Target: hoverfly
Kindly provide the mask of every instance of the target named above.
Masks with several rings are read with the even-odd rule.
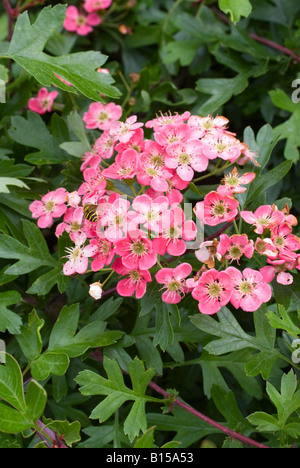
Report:
[[[84,205],[83,210],[85,218],[89,221],[95,223],[93,222],[97,222],[99,218],[97,211],[98,205],[96,205],[88,203],[89,204]]]

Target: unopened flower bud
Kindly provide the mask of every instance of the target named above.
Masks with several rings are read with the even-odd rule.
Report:
[[[94,282],[96,283],[92,283],[89,288],[89,292],[90,296],[94,298],[95,300],[99,300],[102,296],[102,292],[103,292],[100,282]]]

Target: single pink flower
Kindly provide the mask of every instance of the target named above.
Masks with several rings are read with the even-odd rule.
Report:
[[[220,158],[224,160],[229,160],[232,162],[236,160],[241,154],[245,147],[245,144],[236,139],[234,135],[229,132],[220,129],[218,130],[213,130],[205,135],[204,136],[201,141],[203,145],[203,154],[209,159],[213,159]]]
[[[58,218],[62,216],[67,210],[66,201],[67,193],[64,188],[59,188],[59,189],[49,192],[45,195],[39,200],[34,201],[30,204],[29,209],[31,212],[33,218],[38,218],[37,225],[41,228],[47,228],[51,227],[54,221],[54,218]]]
[[[300,239],[296,235],[292,234],[292,230],[291,226],[283,222],[282,224],[275,226],[271,230],[271,238],[274,245],[276,246],[280,253],[284,254],[287,250],[294,251],[298,251],[300,248]]]
[[[194,176],[194,171],[199,172],[204,172],[208,166],[208,159],[202,154],[202,144],[200,140],[194,139],[190,139],[184,142],[175,142],[169,145],[166,149],[165,163],[168,168],[175,169],[177,174],[182,180],[190,182]]]
[[[192,115],[188,120],[188,125],[192,128],[196,128],[198,129],[200,133],[199,138],[203,137],[204,135],[214,129],[218,129],[225,130],[229,121],[228,119],[222,116],[216,116],[215,118],[209,115],[205,117],[201,117],[197,115]]]
[[[67,255],[64,257],[69,259],[67,261],[63,266],[63,273],[68,276],[76,273],[81,274],[85,273],[88,267],[88,257],[97,252],[97,247],[94,248],[94,252],[92,252],[90,248],[88,249],[82,245],[85,239],[85,235],[77,238],[74,247],[70,247],[66,248]]]
[[[148,121],[145,123],[146,128],[153,128],[155,132],[156,131],[157,131],[166,125],[172,124],[174,125],[178,125],[184,123],[190,116],[190,112],[186,111],[181,115],[177,113],[173,114],[173,115],[170,113],[162,114],[162,112],[160,116],[157,115],[156,118]]]
[[[254,251],[254,244],[253,240],[249,240],[247,235],[245,234],[238,235],[236,234],[229,237],[227,234],[221,234],[219,243],[217,248],[217,252],[223,257],[231,262],[234,260],[238,263],[243,254],[248,258],[252,258]]]
[[[83,205],[89,203],[93,204],[97,204],[100,198],[105,194],[106,184],[106,180],[102,173],[101,168],[95,168],[91,167],[84,170],[83,174],[84,182],[80,186],[78,190],[78,194],[82,196],[82,201]]]
[[[112,266],[113,270],[120,275],[126,277],[118,282],[117,287],[117,291],[119,295],[127,297],[135,295],[136,298],[139,299],[143,297],[146,291],[147,283],[152,281],[151,275],[148,270],[130,269],[124,266],[121,258],[116,258]]]
[[[50,112],[52,109],[53,104],[54,100],[58,95],[57,91],[48,92],[47,88],[42,87],[38,92],[38,93],[37,97],[30,98],[28,102],[28,106],[30,110],[35,112],[39,114],[45,114],[46,112]]]
[[[112,242],[116,242],[127,237],[128,227],[128,215],[130,204],[130,202],[118,196],[110,196],[107,202],[100,203],[98,206],[99,220],[98,224],[104,230],[104,234],[107,239]]]
[[[64,28],[68,31],[75,32],[79,35],[83,36],[88,34],[93,31],[93,27],[98,25],[101,23],[101,19],[96,13],[92,13],[88,14],[80,13],[76,6],[70,5],[72,6],[68,6],[66,13],[66,18],[64,22]]]
[[[156,280],[159,284],[163,284],[166,291],[163,292],[162,296],[162,300],[167,303],[173,304],[177,304],[181,301],[182,297],[189,289],[186,284],[185,278],[190,275],[192,271],[192,266],[188,263],[183,263],[178,266],[174,268],[163,268],[158,271],[155,276]]]
[[[130,270],[147,270],[156,264],[157,260],[157,256],[152,247],[152,241],[146,237],[146,233],[140,230],[136,230],[130,233],[129,231],[127,238],[123,239],[119,241],[115,242],[116,254],[121,256],[123,265]]]
[[[95,152],[93,150],[91,151],[86,152],[82,158],[82,162],[83,161],[80,167],[81,172],[82,172],[89,167],[94,168],[100,167],[99,166],[101,161],[101,157]]]
[[[259,253],[260,255],[264,255],[271,259],[276,259],[278,256],[278,251],[272,240],[270,238],[266,238],[262,239],[263,238],[257,238],[254,245],[255,251]]]
[[[196,286],[192,291],[192,295],[198,302],[198,307],[201,313],[211,315],[216,313],[230,301],[233,289],[233,283],[231,277],[227,272],[222,271],[218,272],[215,268],[207,271],[203,272],[196,284]]]
[[[92,238],[89,244],[85,248],[85,253],[87,253],[89,257],[92,257],[91,268],[94,272],[101,270],[106,265],[110,265],[114,257],[115,253],[114,245],[109,241],[105,237],[101,232],[98,232],[97,238]]]
[[[269,229],[277,225],[282,223],[284,218],[284,214],[275,207],[270,205],[261,205],[254,213],[250,211],[241,211],[240,215],[246,223],[253,225],[255,228],[254,232],[258,234],[263,234],[265,229]]]
[[[109,8],[112,2],[112,0],[84,0],[83,8],[89,13],[92,13],[97,11],[100,10]]]
[[[191,220],[186,220],[184,212],[181,207],[175,206],[168,210],[162,213],[161,220],[161,228],[160,230],[161,234],[157,237],[153,239],[153,248],[156,253],[160,255],[164,255],[167,253],[172,256],[182,256],[186,251],[186,241],[195,240],[197,232],[195,223]]]
[[[202,220],[206,225],[213,226],[218,225],[218,224],[231,221],[237,216],[239,203],[237,200],[232,197],[227,195],[223,195],[217,192],[212,191],[205,196],[204,201],[195,204],[194,211],[198,219]]]
[[[222,181],[222,185],[217,188],[217,191],[222,194],[231,195],[235,193],[242,193],[246,191],[246,187],[241,186],[252,182],[257,175],[254,173],[246,173],[241,176],[235,166],[234,169],[229,173],[225,175]]]
[[[116,146],[115,148],[118,153],[122,153],[126,150],[129,149],[134,150],[139,154],[143,152],[145,142],[144,139],[144,133],[143,129],[139,126],[133,133],[129,140],[125,142],[119,142]]]
[[[126,119],[124,123],[118,120],[115,122],[113,122],[110,128],[110,135],[114,137],[117,140],[122,143],[126,143],[132,138],[135,133],[136,129],[137,129],[143,126],[143,123],[139,122],[137,122],[137,116],[133,115]]]
[[[102,135],[95,141],[93,148],[95,152],[99,155],[101,159],[109,159],[113,156],[115,147],[115,143],[116,141],[114,137],[110,135],[109,131],[107,130],[103,131]]]
[[[264,303],[268,302],[272,296],[272,291],[270,286],[265,282],[262,274],[258,271],[246,267],[242,272],[234,267],[228,267],[225,272],[230,276],[234,286],[230,301],[231,303],[236,309],[241,308],[247,312],[251,312],[255,311]]]
[[[152,198],[145,194],[136,197],[132,203],[132,207],[135,211],[136,215],[133,219],[132,225],[136,223],[136,228],[141,227],[145,228],[148,232],[152,232],[157,233],[161,232],[161,219],[162,213],[166,211],[169,207],[169,202],[167,196],[160,196],[153,200]]]
[[[111,179],[123,180],[124,179],[133,179],[137,172],[137,164],[138,160],[136,151],[132,149],[127,149],[122,153],[118,154],[115,159],[115,162],[108,167],[104,169],[102,173],[104,177]]]
[[[87,129],[92,129],[109,130],[114,122],[118,121],[122,114],[122,107],[112,102],[105,104],[98,102],[94,102],[90,104],[88,111],[84,113],[82,120],[85,122]]]
[[[189,139],[193,138],[197,138],[199,132],[190,128],[187,124],[183,123],[177,124],[167,124],[162,127],[158,130],[154,131],[154,138],[156,142],[160,145],[165,148],[169,145],[175,142],[183,142]]]
[[[70,207],[65,213],[63,222],[57,225],[55,233],[57,237],[61,236],[65,230],[69,234],[72,241],[75,242],[78,237],[82,235],[83,231],[83,220],[84,222],[83,208],[81,207],[74,208]]]

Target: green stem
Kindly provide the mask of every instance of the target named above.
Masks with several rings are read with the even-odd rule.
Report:
[[[211,176],[222,172],[233,163],[226,161],[226,162],[223,166],[219,168],[220,160],[219,161],[215,167],[210,173],[206,174],[205,175],[193,180],[193,183],[195,183],[207,178],[211,177]]]
[[[101,284],[102,289],[103,287],[109,280],[114,273],[114,271],[113,269],[103,283],[101,283]]]

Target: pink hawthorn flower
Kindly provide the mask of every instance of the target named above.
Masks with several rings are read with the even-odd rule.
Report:
[[[199,138],[203,137],[207,132],[208,134],[211,130],[218,129],[225,130],[229,121],[228,119],[222,116],[216,116],[215,118],[209,115],[205,117],[201,117],[197,115],[192,115],[188,120],[188,125],[192,128],[196,128],[198,129],[200,133]]]
[[[168,254],[174,256],[180,256],[184,254],[186,250],[186,241],[195,240],[197,231],[195,223],[191,220],[186,220],[184,212],[181,207],[175,206],[168,210],[162,213],[161,220],[161,234],[157,237],[153,239],[153,248],[156,253],[162,255]]]
[[[74,247],[70,247],[66,248],[67,255],[64,257],[69,259],[67,261],[63,266],[63,273],[68,276],[76,273],[81,274],[85,273],[88,267],[88,258],[92,252],[90,248],[88,249],[82,245],[85,240],[86,236],[83,234],[82,236],[77,238]],[[94,248],[94,254],[98,250],[96,245]]]
[[[108,201],[102,203],[98,206],[99,220],[98,224],[104,229],[104,234],[107,239],[112,242],[116,242],[127,237],[128,227],[128,215],[130,204],[130,202],[125,199],[121,198],[116,194],[109,197]]]
[[[97,204],[100,197],[105,194],[106,185],[106,181],[102,173],[100,168],[89,168],[84,170],[83,175],[85,182],[82,183],[78,190],[78,194],[82,196],[82,201],[83,205],[88,203]]]
[[[253,240],[249,240],[246,234],[237,235],[237,234],[233,235],[230,237],[226,234],[221,234],[219,244],[217,248],[217,252],[223,257],[231,262],[234,260],[238,263],[243,254],[248,258],[252,258],[254,251],[254,244]]]
[[[175,142],[187,141],[188,139],[197,138],[198,134],[198,131],[191,128],[185,123],[181,123],[179,124],[167,124],[162,127],[158,130],[154,132],[154,138],[156,142],[164,148],[171,144]]]
[[[153,232],[158,233],[161,231],[161,219],[162,213],[166,211],[169,206],[169,202],[167,196],[160,196],[153,200],[148,195],[144,194],[136,197],[132,203],[132,207],[135,211],[137,215],[133,219],[133,223],[136,223],[137,226],[142,225],[146,229]]]
[[[177,174],[182,180],[190,182],[194,176],[194,171],[199,172],[204,172],[208,166],[208,159],[203,154],[201,141],[196,139],[190,139],[184,142],[175,142],[169,145],[166,149],[165,163],[168,168],[175,169]]]
[[[300,239],[296,235],[292,234],[292,229],[287,223],[283,223],[275,226],[271,229],[271,238],[273,243],[277,248],[279,250],[280,254],[284,254],[288,251],[298,251],[300,248]]]
[[[253,181],[256,176],[256,173],[246,173],[240,176],[235,166],[234,168],[230,173],[225,175],[222,181],[222,185],[217,188],[217,191],[222,194],[231,195],[235,193],[242,193],[246,191],[246,187],[242,187],[241,185],[249,184]]]
[[[215,159],[219,157],[224,160],[229,160],[232,162],[236,160],[241,154],[245,147],[245,144],[236,139],[234,135],[229,132],[221,130],[214,130],[204,136],[201,141],[203,145],[203,154],[209,159]]]
[[[148,270],[130,269],[124,266],[121,258],[116,258],[112,266],[113,270],[120,275],[127,277],[118,282],[117,287],[117,292],[122,296],[128,297],[134,295],[138,299],[142,298],[146,291],[147,283],[152,281],[151,275]]]
[[[230,222],[237,216],[238,212],[238,208],[239,202],[232,197],[227,195],[223,195],[217,192],[213,191],[205,195],[204,201],[198,202],[194,208],[195,215],[201,220],[205,222],[203,223],[210,226],[214,226],[224,222]]]
[[[265,229],[269,229],[282,222],[284,218],[284,214],[276,207],[269,205],[262,205],[253,213],[250,211],[241,211],[240,214],[244,221],[256,227],[254,231],[258,234],[263,234]]]
[[[139,230],[134,230],[136,231],[129,232],[127,238],[123,239],[119,241],[115,242],[116,254],[121,256],[123,265],[130,270],[147,270],[156,264],[157,260],[157,256],[152,247],[152,241],[146,237],[146,232]]]
[[[112,2],[112,0],[84,0],[83,8],[89,13],[92,13],[97,11],[100,10],[109,8]]]
[[[102,135],[95,141],[93,149],[102,159],[109,159],[113,156],[115,147],[115,138],[110,135],[109,131],[103,131]]]
[[[104,104],[100,102],[91,103],[87,112],[85,112],[82,119],[85,123],[87,129],[92,129],[109,130],[114,122],[118,121],[122,114],[122,110],[121,106],[111,102],[107,104]]]
[[[204,314],[211,315],[216,313],[230,301],[233,289],[233,283],[230,275],[224,271],[218,271],[214,269],[203,272],[196,284],[196,286],[192,291],[192,295],[198,302],[199,311]]]
[[[272,296],[272,291],[270,286],[265,282],[262,274],[258,271],[246,267],[242,272],[234,267],[227,267],[226,272],[230,277],[234,285],[230,301],[231,303],[236,309],[241,308],[247,312],[251,312],[255,311],[264,303],[268,302]]]
[[[156,118],[148,121],[145,123],[146,128],[153,128],[155,132],[156,131],[169,124],[178,125],[184,123],[190,116],[190,112],[186,111],[181,115],[177,113],[176,112],[173,116],[171,113],[167,114],[162,114],[162,112],[160,116],[157,115]]]
[[[68,6],[66,13],[66,18],[64,22],[64,28],[68,31],[75,32],[79,35],[83,36],[88,34],[93,31],[93,27],[99,25],[101,22],[101,18],[95,13],[86,14],[78,12],[80,11],[74,6]]]
[[[94,151],[93,150],[85,153],[82,159],[83,162],[82,163],[80,167],[81,172],[83,172],[86,168],[90,167],[93,168],[97,168],[99,165],[101,161],[101,157]]]
[[[155,276],[156,280],[159,284],[163,284],[165,290],[162,295],[162,300],[167,303],[176,304],[180,302],[184,294],[189,291],[189,289],[186,284],[185,278],[190,275],[192,271],[192,266],[188,263],[183,263],[178,266],[174,268],[163,268],[158,271]]]
[[[134,150],[138,153],[141,153],[143,150],[145,142],[144,141],[144,133],[143,129],[139,126],[134,132],[131,137],[128,141],[124,143],[120,142],[117,144],[115,148],[117,152],[121,153],[128,149],[130,149]]]
[[[48,192],[47,194],[42,197],[40,201],[36,200],[31,203],[29,207],[33,218],[38,218],[37,225],[41,228],[47,228],[51,227],[54,221],[54,218],[58,218],[62,216],[67,210],[66,201],[67,193],[64,188],[60,188],[56,190]]]
[[[137,152],[132,149],[127,149],[122,153],[117,155],[113,164],[112,164],[102,172],[103,176],[112,179],[116,179],[120,180],[125,179],[133,179],[137,172]]]
[[[110,128],[110,135],[112,136],[120,142],[122,143],[126,143],[132,138],[134,134],[137,129],[143,126],[143,123],[139,122],[137,122],[137,116],[134,115],[127,118],[125,122],[122,122],[118,120],[114,122],[113,123]]]
[[[72,208],[71,206],[65,213],[64,218],[62,223],[58,224],[56,228],[55,235],[58,237],[62,235],[64,231],[68,232],[72,241],[75,242],[78,237],[82,235],[83,231],[82,229],[84,218],[83,211],[83,207]]]
[[[97,232],[97,238],[92,238],[89,244],[85,248],[85,253],[87,253],[89,257],[92,257],[91,268],[94,272],[101,270],[106,265],[110,265],[114,257],[115,253],[114,245],[108,240],[105,237],[101,232]]]
[[[29,99],[28,104],[29,109],[41,115],[51,111],[53,105],[54,99],[58,96],[58,92],[56,91],[48,92],[48,90],[44,87],[38,91],[38,93],[37,97],[33,97]]]

